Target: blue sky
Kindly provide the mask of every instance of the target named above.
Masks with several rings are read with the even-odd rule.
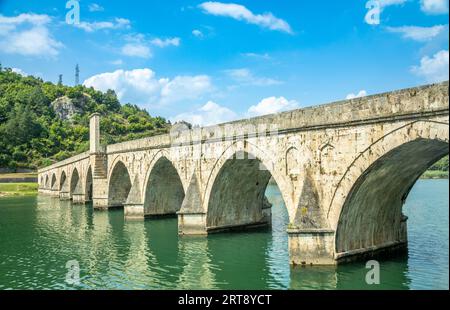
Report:
[[[2,64],[24,74],[39,76],[55,83],[61,73],[65,84],[73,85],[75,64],[80,64],[80,82],[101,90],[115,89],[123,103],[130,102],[145,108],[153,115],[159,115],[175,121],[183,119],[203,125],[302,107],[440,81],[448,79],[448,0],[378,0],[316,1],[282,0],[215,2],[173,0],[169,1],[118,1],[80,0],[80,23],[75,25],[66,23],[66,15],[69,11],[64,0],[0,0],[0,60]],[[379,23],[375,17],[373,9],[380,8]]]

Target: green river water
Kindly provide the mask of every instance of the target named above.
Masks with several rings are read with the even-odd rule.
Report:
[[[287,213],[277,188],[269,185],[266,195],[273,204],[273,227],[267,230],[241,233],[211,235],[207,237],[178,237],[176,218],[130,222],[124,221],[123,211],[93,212],[91,205],[81,206],[43,196],[12,198],[0,198],[0,289],[449,289],[449,219],[448,180],[419,180],[410,194],[405,207],[405,214],[409,215],[408,228],[409,247],[407,256],[381,261],[380,285],[368,285],[364,282],[367,271],[364,262],[334,267],[290,268],[289,264],[287,236]],[[80,282],[77,286],[66,283],[66,262],[76,260],[80,267]]]

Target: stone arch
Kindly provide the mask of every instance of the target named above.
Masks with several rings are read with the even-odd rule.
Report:
[[[167,153],[161,151],[156,154],[148,170],[145,180],[143,193],[144,209],[144,214],[149,216],[156,215],[176,214],[180,209],[185,196],[185,192],[182,181],[177,169],[169,159]]]
[[[120,160],[116,161],[111,170],[108,180],[108,206],[113,207],[123,206],[127,199],[129,193],[131,189],[131,180],[129,172],[127,168],[124,163]]]
[[[93,187],[93,174],[92,170],[91,165],[88,165],[87,171],[86,171],[84,180],[85,180],[84,192],[85,194],[85,201],[92,201]]]
[[[49,178],[48,173],[45,177],[45,181],[44,186],[47,190],[48,189],[50,184],[49,183]]]
[[[333,197],[328,214],[329,218],[333,219],[332,224],[335,231],[335,250],[338,257],[363,250],[372,249],[394,244],[401,244],[406,242],[406,223],[402,211],[402,207],[411,189],[419,177],[435,162],[448,153],[448,124],[443,122],[427,121],[416,121],[394,130],[378,140],[358,156],[349,168],[340,183]]]
[[[70,180],[70,197],[71,199],[79,182],[81,182],[79,173],[77,168],[75,166],[72,171],[72,172]]]
[[[51,187],[50,187],[52,190],[56,188],[53,188],[56,186],[57,180],[56,175],[57,174],[53,173],[51,179]]]
[[[289,184],[283,179],[284,167],[277,167],[280,169],[275,170],[275,163],[263,152],[253,145],[245,141],[238,141],[225,150],[221,156],[217,161],[207,182],[205,194],[203,201],[206,209],[206,225],[207,229],[211,229],[230,226],[237,226],[258,223],[268,222],[267,216],[270,216],[270,205],[265,196],[265,190],[271,177],[273,177],[280,190],[291,218],[293,211],[289,206]]]
[[[60,177],[59,188],[60,191],[64,189],[63,188],[65,184],[65,182],[69,181],[67,179],[67,177],[66,172],[63,170]]]

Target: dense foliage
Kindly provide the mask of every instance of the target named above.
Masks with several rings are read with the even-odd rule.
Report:
[[[170,125],[164,118],[150,116],[148,112],[132,104],[121,105],[114,91],[110,90],[105,93],[79,85],[74,87],[65,86],[61,84],[56,85],[31,76],[25,77],[10,70],[0,67],[0,168],[9,168],[13,170],[20,168],[28,168],[35,169],[69,157],[88,150],[89,142],[89,116],[95,112],[101,113],[102,144],[109,144],[167,132]],[[51,103],[56,99],[65,96],[72,99],[83,98],[83,105],[78,108],[79,112],[70,119],[62,119],[58,117]]]
[[[437,162],[431,167],[430,166],[429,170],[434,171],[448,171],[449,169],[449,157],[448,155],[446,156]]]

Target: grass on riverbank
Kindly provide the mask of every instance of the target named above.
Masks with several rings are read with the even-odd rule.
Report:
[[[16,179],[27,178],[37,178],[37,173],[33,172],[31,173],[1,173],[0,176],[0,183],[2,179],[10,179],[14,178]]]
[[[429,170],[428,169],[421,177],[421,179],[448,179],[449,177],[449,172],[447,171]]]
[[[18,196],[22,196],[33,195],[37,194],[38,184],[36,183],[0,183],[0,197]]]

